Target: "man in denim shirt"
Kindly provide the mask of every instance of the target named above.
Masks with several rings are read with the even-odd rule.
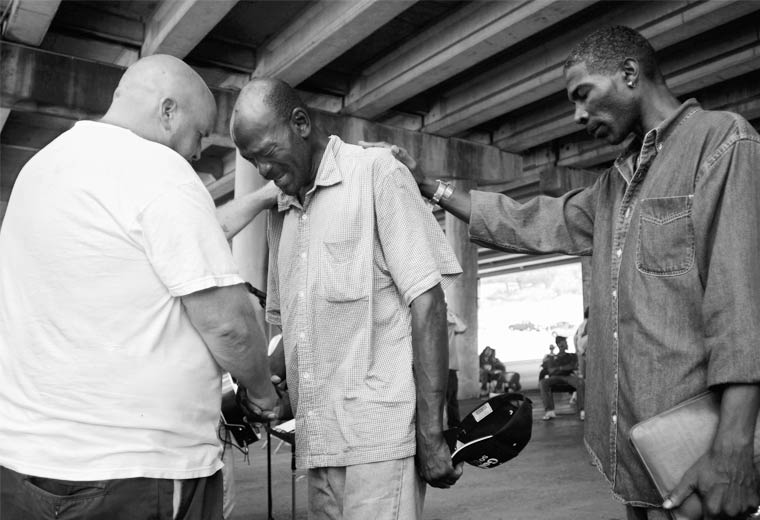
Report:
[[[612,487],[614,495],[628,504],[628,519],[669,519],[669,510],[695,492],[707,517],[743,518],[758,505],[757,475],[753,466],[753,436],[760,398],[760,359],[755,342],[760,333],[760,175],[760,137],[744,118],[730,112],[704,111],[694,99],[681,104],[668,89],[658,67],[652,47],[640,34],[624,26],[597,30],[578,45],[565,63],[566,90],[575,107],[575,120],[596,137],[617,145],[633,132],[635,140],[593,186],[554,198],[540,196],[522,205],[499,193],[455,192],[415,171],[422,195],[439,200],[443,208],[469,223],[473,242],[511,252],[592,255],[593,274],[588,343],[585,441],[591,453]],[[711,450],[694,465],[664,504],[627,439],[632,426],[708,389],[721,394],[720,425]],[[413,160],[397,148],[395,153],[414,170]]]

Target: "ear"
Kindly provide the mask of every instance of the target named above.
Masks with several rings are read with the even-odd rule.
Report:
[[[160,102],[160,118],[162,127],[166,129],[171,129],[172,123],[172,119],[176,116],[177,110],[177,105],[176,101],[172,98],[162,98]]]
[[[311,124],[310,117],[307,111],[301,107],[297,107],[291,112],[290,123],[295,132],[304,139],[309,137],[311,130]]]
[[[621,67],[625,84],[630,88],[634,88],[639,82],[640,78],[640,69],[638,61],[634,58],[626,58],[623,63]]]

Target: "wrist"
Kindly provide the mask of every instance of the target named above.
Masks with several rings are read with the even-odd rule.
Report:
[[[438,181],[426,178],[422,178],[424,179],[418,184],[421,193],[425,198],[430,199],[435,192],[438,186]]]

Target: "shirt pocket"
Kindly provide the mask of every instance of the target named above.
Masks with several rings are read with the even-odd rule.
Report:
[[[361,242],[360,237],[353,237],[347,238],[341,237],[336,239],[326,239],[323,243],[322,248],[320,272],[320,282],[319,286],[325,299],[330,302],[346,302],[364,299],[368,297],[369,287],[369,277],[371,273],[366,271],[370,266],[364,266],[363,260],[364,256],[361,250]]]
[[[636,261],[637,269],[643,273],[655,276],[675,276],[687,273],[695,263],[695,236],[692,218],[692,195],[681,196],[643,199],[640,204],[640,217]]]

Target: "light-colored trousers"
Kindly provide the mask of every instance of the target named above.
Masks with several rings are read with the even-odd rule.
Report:
[[[416,471],[414,456],[401,459],[342,467],[329,467],[309,469],[308,474],[309,504],[308,520],[421,520],[426,486]]]

